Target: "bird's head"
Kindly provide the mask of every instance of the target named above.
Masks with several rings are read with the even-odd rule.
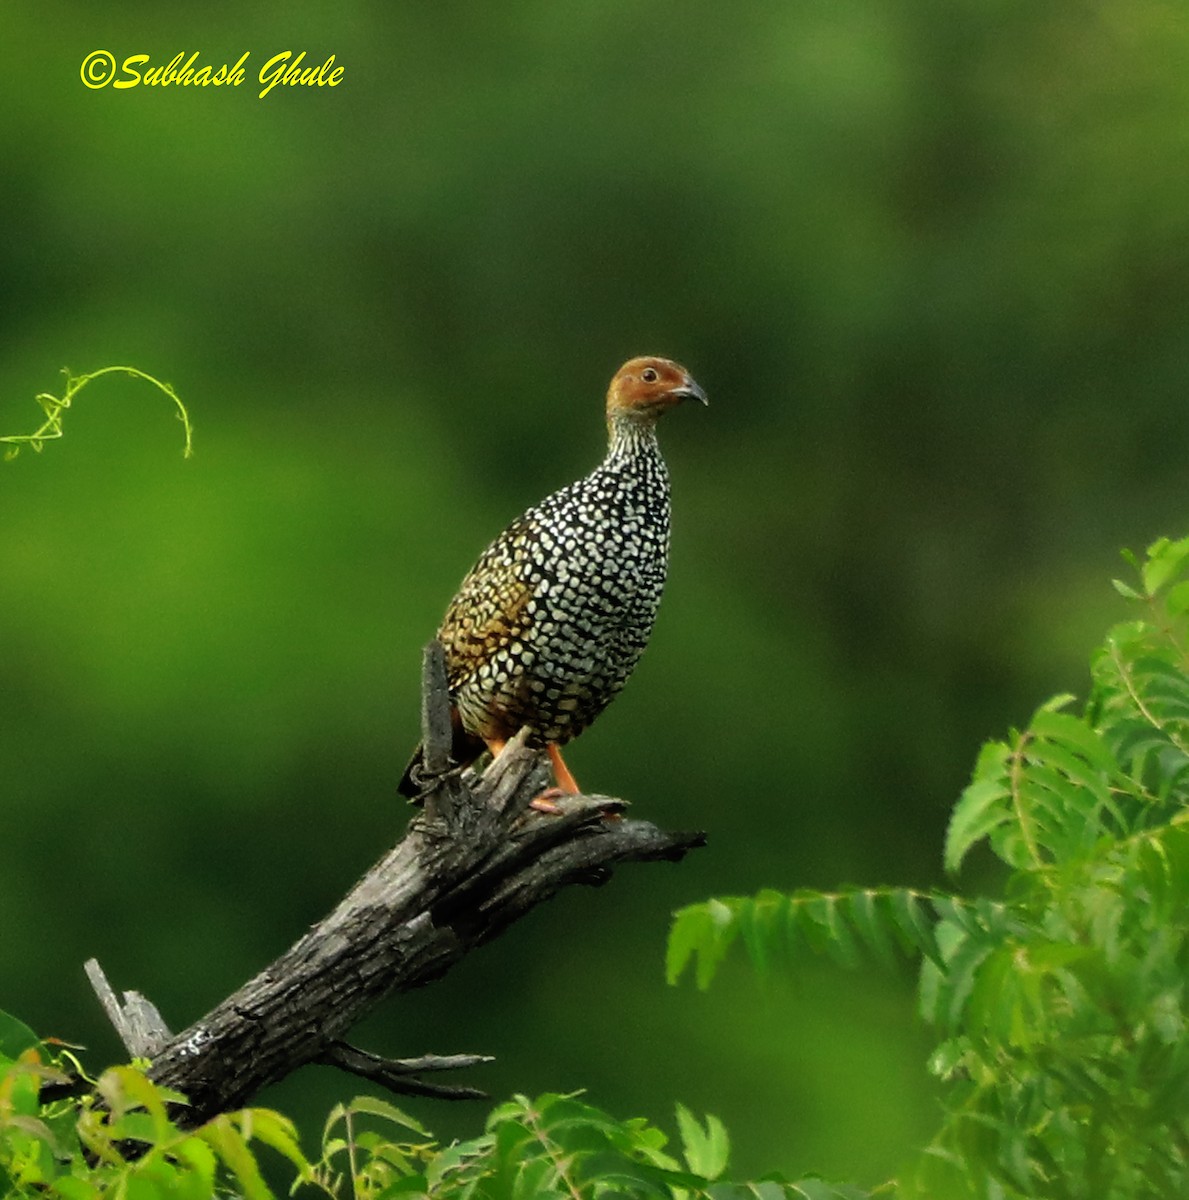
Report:
[[[657,357],[645,356],[631,359],[618,370],[612,380],[607,394],[607,416],[609,422],[624,419],[652,424],[668,409],[686,400],[695,399],[708,405],[707,396],[685,368],[673,361]]]

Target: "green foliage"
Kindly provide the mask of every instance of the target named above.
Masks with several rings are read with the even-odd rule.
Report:
[[[672,983],[693,963],[697,985],[707,987],[733,942],[741,941],[759,972],[808,948],[851,966],[864,954],[888,961],[896,950],[920,957],[920,1012],[941,1038],[929,1066],[945,1088],[945,1117],[934,1140],[897,1183],[898,1195],[983,1200],[1189,1196],[1189,1040],[1186,1036],[1186,986],[1189,964],[1189,542],[1163,539],[1136,560],[1137,584],[1116,581],[1116,589],[1141,611],[1137,619],[1113,628],[1093,659],[1091,696],[1078,716],[1064,694],[1041,706],[1026,727],[985,745],[952,815],[945,846],[945,866],[954,873],[983,844],[1008,870],[1001,900],[898,889],[848,889],[833,893],[763,891],[753,898],[717,899],[679,911],[669,936],[667,971]]]
[[[6,1013],[0,1010],[0,1063],[13,1061],[23,1052],[39,1045],[39,1040],[36,1034],[23,1023]]]
[[[76,377],[67,369],[62,369],[66,379],[66,386],[61,398],[45,392],[34,397],[46,416],[41,426],[31,434],[0,436],[0,443],[9,446],[4,455],[6,459],[15,458],[22,446],[27,445],[36,452],[41,452],[45,442],[62,437],[62,415],[71,405],[76,395],[93,380],[112,373],[122,373],[152,384],[171,400],[177,409],[177,417],[183,424],[185,433],[184,458],[192,455],[192,428],[187,410],[171,385],[163,382],[135,367],[123,366],[110,366]]]
[[[829,894],[803,890],[788,894],[769,889],[750,897],[715,898],[677,912],[668,942],[666,972],[669,983],[676,983],[692,960],[698,987],[706,989],[735,937],[740,937],[759,973],[766,974],[774,959],[795,955],[799,946],[830,955],[843,966],[854,966],[865,951],[886,962],[893,961],[896,951],[939,957],[936,940],[937,904],[950,901],[907,889],[880,888],[865,889],[852,888]]]
[[[200,1200],[218,1194],[233,1194],[256,1200],[272,1197],[257,1160],[258,1147],[269,1147],[296,1167],[298,1182],[314,1182],[314,1169],[301,1152],[292,1123],[276,1112],[259,1108],[220,1116],[193,1133],[180,1131],[170,1116],[169,1106],[185,1102],[182,1097],[152,1084],[141,1071],[129,1066],[112,1067],[93,1081],[93,1094],[84,1099],[41,1104],[40,1088],[69,1081],[60,1063],[33,1046],[12,1059],[0,1057],[0,1196],[50,1195],[76,1200],[169,1196]]]
[[[861,1194],[811,1177],[792,1184],[775,1178],[743,1185],[726,1181],[730,1142],[723,1124],[712,1115],[703,1122],[681,1105],[676,1112],[681,1154],[666,1151],[668,1136],[645,1120],[617,1120],[574,1095],[517,1096],[495,1108],[481,1137],[441,1147],[419,1122],[388,1102],[366,1095],[336,1106],[327,1119],[317,1162],[304,1156],[292,1123],[275,1111],[257,1108],[220,1116],[190,1133],[180,1130],[170,1114],[185,1098],[161,1088],[134,1067],[113,1067],[94,1080],[90,1097],[45,1105],[38,1098],[42,1086],[68,1082],[61,1064],[36,1043],[0,1058],[0,1197],[54,1195],[69,1200],[156,1200],[167,1197],[201,1200],[220,1195],[272,1200],[260,1151],[286,1161],[294,1176],[291,1192],[342,1200],[387,1200],[391,1197],[490,1200],[615,1197],[669,1200],[861,1200]],[[0,1031],[13,1043],[25,1042],[25,1027],[0,1012]]]

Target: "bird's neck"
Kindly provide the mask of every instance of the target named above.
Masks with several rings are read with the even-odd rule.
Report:
[[[661,461],[655,423],[620,417],[609,420],[609,446],[603,466],[609,468],[622,468],[643,460]]]

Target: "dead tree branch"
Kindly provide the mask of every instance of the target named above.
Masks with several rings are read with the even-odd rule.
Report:
[[[618,818],[625,803],[605,796],[581,795],[560,799],[558,814],[539,812],[529,806],[548,781],[544,755],[527,749],[518,737],[483,774],[447,769],[450,728],[443,653],[435,641],[426,650],[423,673],[424,804],[401,841],[378,861],[330,914],[254,978],[184,1031],[172,1036],[153,1007],[139,993],[127,993],[121,1005],[96,964],[87,971],[130,1055],[152,1057],[151,1078],[188,1096],[190,1106],[179,1118],[190,1126],[248,1103],[262,1088],[310,1062],[328,1062],[399,1091],[446,1097],[475,1096],[476,1090],[423,1082],[419,1074],[487,1061],[471,1055],[387,1061],[345,1044],[345,1033],[385,997],[435,981],[472,950],[502,933],[510,924],[569,884],[603,884],[617,864],[630,861],[677,860],[705,841],[702,833],[667,833],[644,821]]]

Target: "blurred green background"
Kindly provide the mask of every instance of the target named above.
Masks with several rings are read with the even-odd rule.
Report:
[[[0,467],[0,1004],[47,1033],[88,1044],[94,1066],[120,1054],[81,973],[95,954],[119,986],[143,989],[181,1029],[287,946],[397,837],[408,815],[394,785],[416,733],[419,651],[472,558],[507,519],[599,460],[604,386],[622,359],[647,351],[681,359],[711,394],[710,410],[681,409],[660,430],[675,484],[671,580],[651,649],[625,694],[567,756],[579,779],[661,824],[708,829],[710,846],[681,865],[625,868],[607,889],[566,894],[425,992],[390,1001],[357,1034],[378,1053],[489,1051],[499,1062],[471,1077],[496,1093],[587,1087],[595,1104],[670,1124],[673,1100],[722,1115],[733,1132],[739,1171],[814,1170],[876,1183],[929,1135],[935,1111],[910,978],[810,967],[764,988],[740,965],[705,995],[660,981],[669,912],[708,895],[846,882],[937,884],[944,822],[980,744],[1060,689],[1085,694],[1087,652],[1123,608],[1108,586],[1120,547],[1186,531],[1184,379],[1189,367],[1189,30],[1181,4],[984,0],[415,3],[90,5],[17,1],[0,10],[7,54],[0,86],[0,432],[30,432],[58,371],[130,363],[174,383],[197,423],[192,462],[167,400],[135,381],[98,380],[67,415],[65,439]],[[78,67],[97,48],[165,63],[180,49],[214,65],[252,53],[240,88],[87,90]],[[346,67],[340,87],[256,92],[255,71],[281,49]],[[356,1081],[310,1068],[263,1097],[311,1124]],[[446,1136],[476,1132],[483,1107],[408,1106]]]

